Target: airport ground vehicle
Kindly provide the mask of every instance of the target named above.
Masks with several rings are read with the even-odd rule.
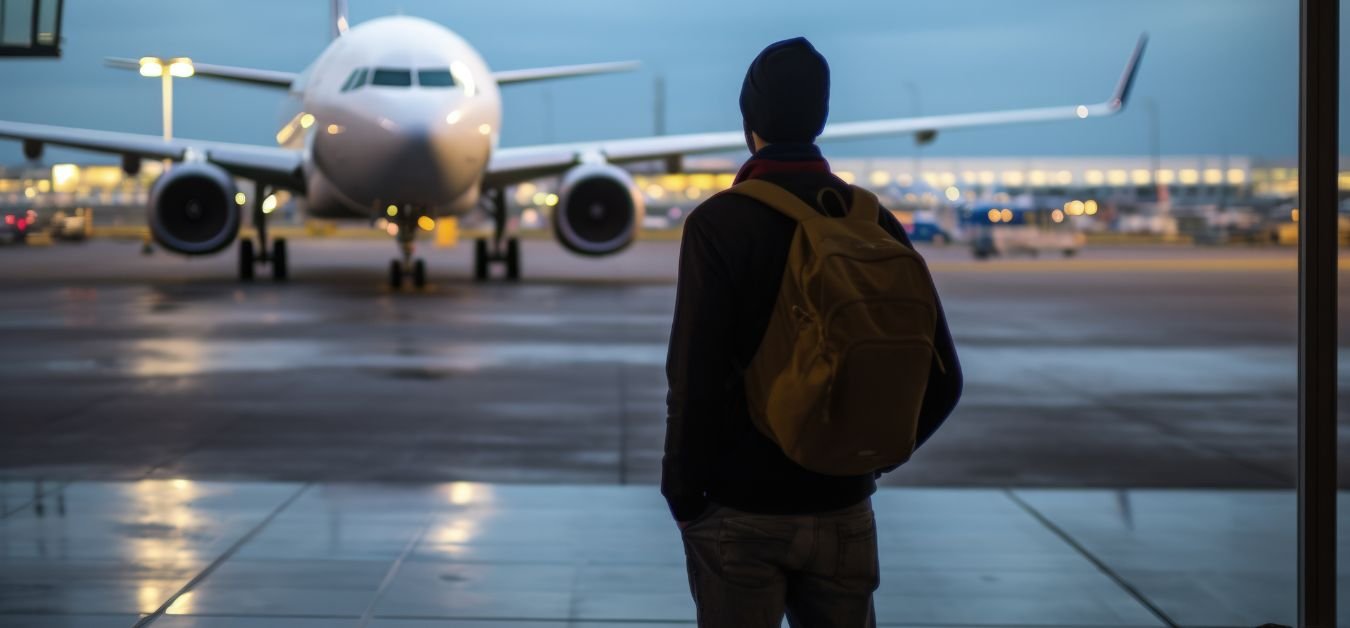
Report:
[[[1017,207],[1003,204],[978,203],[957,212],[963,228],[969,230],[973,255],[978,259],[1019,253],[1036,256],[1043,252],[1057,252],[1067,257],[1076,254],[1086,244],[1086,237],[1059,208],[1032,206]]]
[[[53,239],[72,241],[84,240],[88,236],[89,226],[88,213],[83,209],[76,209],[73,214],[68,214],[63,211],[58,211],[52,216],[47,228]]]
[[[1299,237],[1299,226],[1297,220],[1298,212],[1296,208],[1286,209],[1278,213],[1283,219],[1271,221],[1266,227],[1266,237],[1270,243],[1289,246],[1297,245]],[[1338,214],[1338,240],[1341,246],[1350,246],[1350,212],[1343,208]]]
[[[904,225],[911,242],[923,242],[941,246],[953,242],[952,234],[935,222],[916,219],[914,223]]]
[[[21,244],[25,242],[28,229],[28,219],[26,216],[11,214],[5,214],[0,221],[0,244]]]

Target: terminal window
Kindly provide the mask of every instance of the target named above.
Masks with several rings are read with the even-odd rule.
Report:
[[[63,0],[0,0],[0,56],[45,57],[56,57],[60,55],[61,24]]]

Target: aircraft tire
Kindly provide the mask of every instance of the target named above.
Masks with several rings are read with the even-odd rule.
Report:
[[[402,287],[403,280],[403,270],[402,263],[398,260],[391,260],[389,275],[389,287],[396,290]]]
[[[506,264],[506,276],[509,281],[519,281],[521,272],[521,258],[519,242],[518,238],[510,238],[507,243]]]
[[[424,288],[426,284],[426,265],[423,259],[417,259],[414,263],[412,273],[412,280],[413,286],[419,289]]]
[[[482,282],[488,280],[488,245],[485,239],[480,238],[475,240],[474,259],[474,277],[475,281]]]
[[[254,267],[255,259],[253,243],[250,239],[242,239],[239,243],[239,279],[242,281],[251,281],[254,277]]]
[[[288,280],[288,250],[286,241],[283,237],[274,240],[271,260],[273,281],[282,282]]]

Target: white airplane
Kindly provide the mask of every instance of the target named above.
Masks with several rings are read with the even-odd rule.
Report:
[[[258,233],[257,248],[246,238],[238,246],[241,279],[252,279],[255,264],[270,264],[275,280],[288,276],[285,239],[267,240],[264,201],[272,190],[285,189],[304,196],[308,215],[326,218],[391,218],[402,255],[390,263],[390,284],[398,288],[408,276],[418,288],[426,283],[425,265],[412,249],[420,218],[463,215],[477,208],[484,197],[495,226],[492,239],[475,241],[475,278],[487,279],[490,263],[504,263],[507,279],[518,279],[521,267],[518,240],[507,235],[506,187],[535,178],[562,176],[552,222],[560,244],[580,255],[601,256],[618,252],[634,241],[643,211],[643,200],[624,164],[662,159],[676,168],[682,155],[744,149],[743,131],[497,148],[501,122],[500,85],[628,70],[633,63],[611,63],[493,72],[467,41],[438,24],[411,16],[382,17],[348,28],[345,0],[332,0],[332,42],[304,72],[293,73],[195,63],[195,74],[288,90],[294,109],[277,134],[279,146],[257,146],[0,121],[0,138],[22,140],[27,158],[38,159],[47,144],[122,155],[125,170],[136,173],[143,158],[176,161],[153,185],[148,208],[149,231],[162,247],[187,256],[216,253],[236,241],[243,217],[236,199],[235,178],[251,180],[260,186],[252,201],[252,221]],[[1111,97],[1102,103],[988,112],[828,124],[820,140],[913,134],[930,139],[938,130],[1111,116],[1124,108],[1146,41],[1141,36]],[[109,59],[111,66],[139,68],[137,60]]]

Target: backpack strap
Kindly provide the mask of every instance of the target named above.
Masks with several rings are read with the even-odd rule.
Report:
[[[826,217],[807,204],[795,195],[780,186],[759,179],[750,179],[735,185],[721,193],[731,193],[749,197],[759,201],[799,222]]]
[[[852,185],[852,201],[846,218],[863,220],[872,223],[877,223],[879,218],[880,206],[877,196],[869,191],[857,185]]]
[[[755,199],[800,222],[820,218],[827,217],[803,201],[794,194],[779,186],[760,179],[750,179],[737,184],[723,192],[742,195]],[[859,186],[852,185],[852,200],[846,217],[874,223],[878,221],[880,206],[878,198],[872,193]]]

